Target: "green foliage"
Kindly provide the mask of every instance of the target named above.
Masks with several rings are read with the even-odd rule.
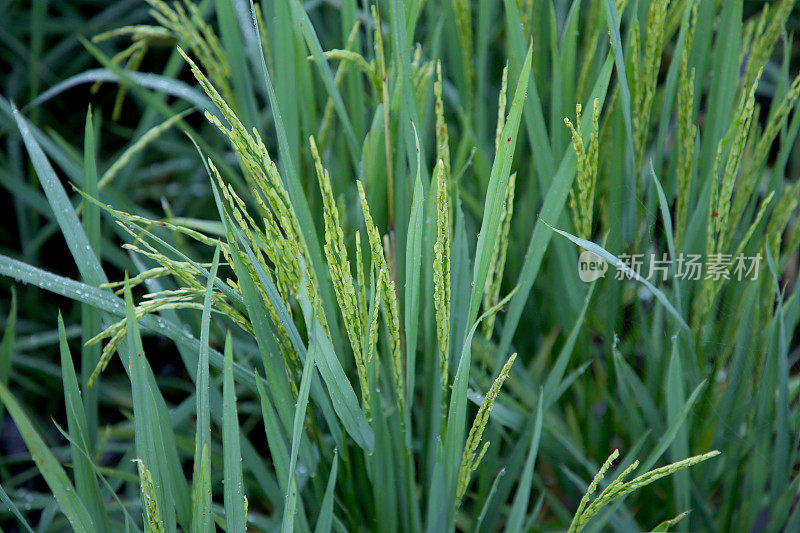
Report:
[[[755,14],[743,0],[590,0],[255,2],[116,2],[76,2],[5,6],[10,24],[0,35],[2,63],[0,185],[9,192],[0,255],[0,300],[0,451],[0,528],[45,531],[466,531],[599,530],[792,531],[800,529],[797,344],[800,309],[796,268],[800,244],[798,157],[800,82],[793,45],[795,0],[775,0]],[[729,275],[686,277],[684,258],[694,254],[729,262]],[[585,283],[578,274],[578,256],[588,250],[609,263],[604,277]],[[756,270],[737,276],[736,259],[760,257]],[[624,262],[641,253],[641,269]],[[73,104],[88,94],[93,107]],[[650,258],[670,260],[660,271]]]

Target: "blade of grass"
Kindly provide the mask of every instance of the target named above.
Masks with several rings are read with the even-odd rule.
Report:
[[[537,221],[530,239],[519,274],[517,284],[519,288],[517,294],[512,300],[506,313],[497,359],[499,368],[511,345],[512,339],[520,320],[524,305],[538,275],[541,264],[552,234],[544,223],[540,223],[541,219],[555,220],[559,218],[563,210],[576,173],[575,151],[568,147],[544,199],[539,221]],[[610,78],[612,64],[610,56],[606,61],[590,96],[591,101],[598,97],[601,107],[605,99]],[[583,123],[582,137],[588,140],[591,125],[589,120]]]
[[[288,488],[283,513],[282,532],[291,533],[294,527],[294,517],[297,504],[297,487],[295,471],[300,443],[302,438],[310,387],[313,375],[319,330],[314,330],[308,352],[306,356],[295,408],[292,438],[291,453],[289,465],[289,478],[286,484]]]
[[[734,102],[739,85],[737,81],[740,75],[739,52],[741,46],[742,16],[742,0],[731,0],[723,3],[719,19],[716,39],[714,47],[711,85],[708,93],[715,96],[708,102],[708,112],[703,131],[703,139],[699,161],[700,175],[707,175],[713,166],[718,142],[725,136],[732,118],[732,102]]]
[[[125,76],[142,88],[158,91],[189,103],[201,109],[217,114],[216,108],[204,94],[182,81],[150,73],[145,73],[125,71]],[[123,77],[110,69],[98,68],[83,71],[62,81],[40,94],[23,108],[24,112],[33,107],[38,106],[67,91],[80,85],[99,82],[112,82],[123,83]]]
[[[124,301],[107,291],[61,276],[50,273],[12,258],[0,254],[0,275],[8,276],[24,283],[31,283],[51,292],[92,306],[109,314],[117,320],[124,316]],[[180,346],[196,353],[201,349],[199,341],[171,321],[146,315],[139,321],[147,331],[166,336]],[[234,372],[237,380],[253,384],[255,377],[254,372],[235,363]],[[209,349],[209,360],[211,365],[222,371],[224,364],[223,354],[214,349]]]
[[[329,533],[331,530],[333,518],[334,493],[336,485],[338,470],[338,450],[335,449],[327,486],[326,488],[315,529],[315,533]]]
[[[290,151],[282,156],[292,158],[292,164],[294,168],[300,168],[301,142],[307,136],[301,136],[300,129],[300,106],[298,90],[298,77],[296,60],[292,61],[281,60],[273,63],[277,101],[280,105],[281,115],[285,129]],[[286,58],[293,58],[297,56],[296,46],[298,43],[295,37],[289,1],[274,2],[274,29],[271,33],[273,50],[281,50],[281,55]]]
[[[359,169],[360,150],[346,109],[340,93],[334,81],[330,67],[324,55],[319,39],[312,23],[302,4],[299,0],[289,0],[292,16],[296,25],[300,27],[325,87],[334,104],[338,116],[343,126],[346,140],[354,168]]]
[[[637,178],[638,172],[635,159],[632,119],[631,94],[629,87],[620,32],[620,20],[614,0],[604,0],[607,24],[611,39],[611,47],[615,63],[621,106],[626,138],[625,153],[625,164],[627,185],[628,205],[637,205],[636,193],[638,180]],[[622,230],[625,240],[629,240],[633,234],[633,218],[637,211],[624,210],[622,214]]]
[[[669,263],[671,268],[673,263],[678,257],[676,250],[672,220],[668,202],[660,182],[656,174],[651,159],[650,164],[650,173],[656,187],[662,219],[664,226],[669,254],[672,259]],[[674,277],[675,289],[674,291],[678,310],[682,309],[680,287],[678,278]]]
[[[508,119],[503,130],[500,146],[493,164],[485,202],[483,219],[476,247],[472,289],[467,323],[472,323],[477,315],[480,306],[497,235],[511,168],[511,164],[517,142],[517,137],[530,74],[532,51],[532,43],[526,57],[515,92]]]
[[[246,531],[246,499],[243,486],[241,454],[239,439],[239,427],[236,403],[236,395],[233,374],[233,356],[232,339],[229,331],[226,337],[224,352],[225,356],[223,398],[224,402],[223,421],[223,451],[225,484],[224,489],[224,502],[226,522],[226,529],[233,531]]]
[[[78,219],[76,213],[50,163],[36,140],[31,133],[27,121],[21,114],[17,108],[12,104],[13,115],[34,167],[66,242],[83,278],[89,282],[98,285],[108,281],[93,251]]]
[[[317,279],[327,279],[327,265],[323,258],[321,249],[309,205],[301,184],[299,172],[292,162],[290,147],[278,100],[267,65],[262,44],[260,38],[257,42],[259,47],[262,74],[274,120],[282,163],[286,172],[282,176],[298,219],[301,231],[309,250]],[[338,323],[331,319],[336,316],[336,306],[331,289],[327,284],[322,284],[320,288],[326,317],[331,328],[335,346],[339,352],[341,347]],[[260,31],[253,0],[250,0],[251,15],[256,34],[260,36]]]
[[[282,484],[281,488],[286,494],[288,491],[288,487],[283,485],[289,477],[289,466],[290,454],[287,446],[286,439],[283,433],[274,408],[265,389],[260,379],[256,379],[256,383],[267,440],[278,480]]]
[[[673,341],[669,365],[665,382],[666,390],[667,420],[671,425],[679,416],[681,407],[685,400],[684,373],[678,351],[678,343]],[[674,503],[677,509],[688,509],[690,504],[690,480],[688,472],[677,472],[674,478]],[[689,427],[685,425],[679,429],[673,442],[670,447],[670,455],[673,462],[689,456]]]
[[[82,336],[81,357],[81,378],[83,383],[87,383],[101,356],[101,349],[99,345],[90,346],[86,344],[102,326],[100,314],[96,309],[84,303],[81,307]],[[83,185],[88,195],[96,195],[98,181],[95,154],[96,150],[94,133],[95,127],[90,106],[86,116],[84,139],[84,177]],[[86,429],[87,449],[91,454],[95,449],[98,431],[98,394],[97,389],[87,388],[82,395],[83,403],[86,414]],[[101,236],[100,221],[100,210],[94,205],[85,205],[82,219],[83,227],[88,243],[99,260],[100,256]],[[92,284],[92,280],[84,279],[85,283]]]
[[[396,241],[393,252],[396,256],[396,266],[398,283],[406,283],[405,263],[402,259],[406,249],[405,240],[410,230],[406,226],[410,209],[408,194],[410,182],[402,178],[409,174],[404,167],[406,160],[410,166],[415,159],[426,161],[425,148],[425,134],[427,127],[422,133],[422,143],[418,143],[415,124],[422,124],[417,107],[411,62],[408,35],[413,35],[415,17],[406,18],[406,8],[410,5],[399,0],[390,0],[390,19],[393,54],[398,75],[396,79],[394,99],[399,101],[396,143],[396,170],[394,174],[394,189],[393,193],[394,205],[390,206],[390,230],[395,230],[392,238]],[[427,193],[430,182],[425,165],[417,165],[422,177],[423,192]],[[406,158],[398,157],[405,150]],[[395,215],[392,221],[391,212]]]
[[[8,508],[17,520],[18,524],[30,533],[35,533],[31,527],[20,511],[0,484],[0,499]]]
[[[211,437],[209,397],[209,341],[210,319],[212,303],[212,291],[219,264],[220,246],[216,247],[214,254],[203,303],[201,322],[200,346],[196,378],[197,420],[197,428],[195,442],[193,483],[195,496],[193,510],[192,531],[207,532],[211,529],[213,515],[211,507],[212,501],[210,482],[211,463],[210,458]]]
[[[10,372],[11,368],[15,342],[15,334],[17,315],[17,300],[16,291],[12,289],[11,294],[11,301],[9,313],[6,322],[5,330],[3,334],[2,342],[0,342],[0,385],[9,386]],[[3,410],[2,404],[0,404],[0,428],[2,428]]]
[[[445,460],[445,451],[440,438],[436,440],[435,459],[429,493],[427,520],[426,532],[431,533],[435,533],[448,530],[448,507],[452,507],[451,501],[446,498],[447,493],[447,485]]]
[[[406,402],[411,404],[414,396],[416,358],[419,321],[419,302],[422,249],[423,221],[424,217],[423,206],[427,203],[424,194],[419,170],[420,164],[418,156],[417,174],[415,182],[414,193],[409,224],[409,235],[407,240],[406,263],[405,308],[405,316],[404,327],[406,338]],[[410,429],[410,410],[406,410],[406,427]],[[410,439],[410,433],[406,436]]]
[[[359,405],[357,397],[345,373],[330,341],[323,329],[318,319],[314,316],[313,323],[308,325],[317,343],[316,348],[317,352],[316,365],[327,387],[328,392],[335,411],[348,433],[365,452],[370,453],[374,450],[375,442],[374,434],[363,411]],[[307,295],[300,294],[300,301],[305,305],[310,305]]]
[[[776,436],[774,447],[774,460],[771,475],[771,500],[774,508],[781,494],[789,484],[789,474],[792,462],[791,455],[792,437],[790,433],[789,390],[789,352],[784,311],[784,294],[780,287],[780,279],[775,262],[768,242],[766,248],[769,269],[772,276],[776,307],[774,319],[777,323],[777,343],[775,356],[777,359],[775,380],[777,384],[775,428]]]
[[[537,457],[540,443],[543,420],[543,396],[541,390],[537,405],[536,416],[528,453],[508,520],[506,531],[514,533],[522,531],[523,523],[526,515],[532,487],[534,465]]]
[[[642,277],[635,271],[615,256],[598,245],[590,241],[585,240],[548,225],[550,228],[584,249],[592,252],[601,257],[612,266],[622,271],[630,277],[641,283],[646,287],[677,321],[679,325],[688,331],[691,331],[688,325],[663,292],[654,286],[646,279]]]
[[[477,533],[481,532],[481,526],[489,508],[493,505],[499,482],[506,473],[506,469],[502,468],[496,476],[490,488],[487,496],[481,509],[481,511],[477,519],[474,530]]]
[[[447,417],[445,439],[445,465],[446,495],[453,495],[453,499],[448,501],[455,501],[456,482],[464,444],[464,436],[468,395],[468,385],[471,362],[472,339],[480,323],[487,317],[495,313],[507,303],[514,294],[515,289],[494,306],[488,310],[475,321],[472,327],[465,337],[460,358],[453,383],[449,407]],[[448,527],[452,526],[455,509],[453,505],[448,504]]]
[[[240,26],[236,17],[232,0],[216,0],[214,3],[216,16],[220,31],[222,45],[230,68],[232,85],[240,117],[246,127],[250,129],[257,125],[257,114],[254,94],[251,79],[246,60],[247,54]]]
[[[126,274],[125,281],[125,298],[127,325],[127,339],[134,417],[136,460],[142,461],[153,477],[155,496],[159,506],[159,516],[170,533],[174,533],[176,529],[175,502],[172,495],[172,484],[165,444],[162,438],[160,422],[150,384],[149,366],[145,357],[132,298],[130,286]],[[144,499],[141,504],[146,507]]]
[[[290,452],[286,438],[281,430],[275,411],[259,377],[256,381],[265,431],[277,479],[280,485],[282,501],[285,505],[285,495],[290,491],[287,483],[289,479],[289,471]],[[302,500],[297,500],[296,525],[302,532],[310,530],[307,520]]]
[[[549,133],[545,124],[540,97],[535,79],[531,76],[528,89],[530,100],[523,108],[528,136],[534,156],[533,161],[540,183],[545,183],[549,176],[553,176],[555,169],[554,155],[549,142]],[[506,20],[506,26],[510,47],[509,54],[511,59],[512,71],[521,71],[524,65],[525,39],[518,4],[512,0],[504,0]]]
[[[0,400],[14,421],[39,471],[53,494],[61,510],[66,516],[73,529],[79,533],[90,533],[95,531],[94,522],[63,469],[49,447],[37,432],[32,422],[18,401],[5,385],[0,384]]]
[[[558,356],[549,371],[543,387],[542,396],[545,411],[556,399],[557,392],[563,381],[563,377],[572,354],[577,340],[578,335],[582,328],[591,299],[595,289],[596,283],[590,285],[584,300],[584,304]]]
[[[706,381],[702,381],[693,391],[682,407],[680,411],[656,444],[656,446],[647,457],[640,465],[640,470],[645,472],[651,469],[667,449],[674,440],[680,428],[687,418],[690,412],[706,385]]]
[[[62,147],[57,144],[53,139],[28,121],[27,124],[29,130],[34,139],[40,144],[43,151],[51,157],[65,173],[68,178],[77,182],[81,182],[83,174],[78,157],[74,158],[67,154]],[[12,104],[11,102],[0,96],[0,111],[6,118],[9,124],[13,124],[16,122]]]
[[[61,361],[62,378],[69,433],[74,439],[70,446],[74,476],[77,493],[92,516],[97,530],[103,532],[110,531],[109,520],[93,470],[86,457],[89,450],[89,432],[83,403],[70,351],[67,342],[63,320],[59,312],[58,319],[58,326]]]

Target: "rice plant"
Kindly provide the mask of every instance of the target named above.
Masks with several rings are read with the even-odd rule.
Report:
[[[796,287],[800,234],[797,134],[800,129],[794,0],[774,0],[756,11],[744,0],[532,0],[427,2],[118,0],[109,8],[78,0],[61,4],[9,5],[10,20],[31,22],[0,33],[2,59],[15,65],[3,79],[0,182],[7,191],[8,221],[0,254],[3,327],[0,361],[0,529],[15,531],[669,531],[799,531],[797,330],[800,308]],[[46,73],[68,49],[83,57]],[[48,17],[70,24],[75,30],[49,28]]]

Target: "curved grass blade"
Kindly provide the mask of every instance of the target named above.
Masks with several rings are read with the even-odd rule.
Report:
[[[488,511],[492,506],[494,502],[494,498],[497,491],[498,485],[501,479],[506,473],[506,469],[502,468],[496,476],[491,486],[483,506],[482,505],[481,511],[477,519],[474,530],[476,533],[480,532],[483,521]]]
[[[109,291],[100,289],[68,278],[51,273],[7,256],[0,254],[0,275],[8,276],[24,283],[34,284],[43,289],[91,306],[108,313],[118,319],[125,316],[124,302]],[[147,331],[165,336],[191,352],[197,353],[200,348],[200,341],[169,320],[146,315],[140,319],[140,325]],[[253,385],[255,378],[254,372],[234,362],[234,374],[237,380]],[[224,364],[223,355],[213,348],[209,348],[209,360],[211,365],[222,371]]]
[[[655,172],[652,160],[650,162],[650,173],[656,186],[659,202],[659,206],[666,235],[669,253],[672,258],[677,258],[672,221],[668,202],[660,182]],[[680,307],[680,301],[678,303]]]
[[[0,383],[0,399],[19,430],[28,450],[56,500],[61,510],[66,516],[74,530],[79,533],[91,533],[95,531],[93,519],[81,500],[58,460],[54,456],[49,447],[37,432],[32,422],[14,396],[4,384]]]
[[[98,531],[110,531],[108,517],[93,470],[86,457],[89,449],[89,433],[86,415],[70,351],[67,343],[66,334],[62,317],[59,311],[58,320],[58,327],[62,374],[62,380],[69,432],[73,439],[70,444],[75,483],[78,494],[96,521],[96,527]]]
[[[199,108],[218,115],[217,109],[207,97],[189,85],[179,80],[150,73],[135,72],[125,70],[124,75],[141,87],[166,94],[185,101]],[[87,70],[71,77],[55,85],[42,93],[24,107],[23,110],[39,105],[74,87],[85,84],[100,82],[124,82],[123,77],[110,69],[99,68]]]
[[[667,241],[668,250],[670,256],[673,260],[677,260],[677,254],[672,221],[669,205],[661,184],[656,174],[651,159],[650,164],[650,173],[655,185],[659,201],[659,205]],[[678,309],[682,309],[680,285],[679,279],[674,277],[675,289],[675,296]],[[669,267],[672,268],[672,262]]]
[[[333,407],[348,433],[362,449],[369,453],[374,450],[375,442],[374,433],[368,422],[350,382],[347,377],[328,337],[325,333],[318,319],[313,318],[312,332],[317,344],[318,356],[316,360],[316,365],[327,387]]]
[[[75,154],[69,155],[64,148],[55,141],[48,135],[34,125],[28,122],[28,127],[32,135],[38,142],[42,148],[58,165],[64,172],[68,178],[80,183],[83,178],[83,171],[80,165],[78,156]],[[6,120],[5,124],[13,125],[15,122],[14,114],[11,101],[5,99],[4,97],[0,96],[0,112]]]
[[[20,526],[26,528],[24,529],[30,533],[35,533],[24,517],[21,513],[19,509],[10,498],[6,492],[0,484],[0,499],[8,508],[17,520]]]
[[[691,331],[688,325],[663,292],[654,286],[646,279],[642,277],[635,271],[615,256],[600,246],[590,241],[585,240],[551,226],[542,220],[549,228],[567,238],[571,241],[579,246],[600,256],[612,266],[622,271],[630,277],[641,283],[646,287],[677,321],[679,325],[688,331]]]
[[[53,211],[55,217],[83,279],[95,285],[99,285],[108,281],[91,247],[73,207],[62,185],[49,161],[29,129],[28,122],[12,103],[12,112],[18,128],[40,182]]]
[[[652,531],[653,533],[662,532],[668,532],[670,528],[679,522],[688,515],[690,511],[685,511],[671,519],[669,519],[658,524]]]

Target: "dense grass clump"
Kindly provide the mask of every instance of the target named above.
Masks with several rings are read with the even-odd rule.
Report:
[[[797,331],[800,303],[796,287],[800,240],[798,154],[800,80],[793,45],[794,0],[777,0],[755,10],[744,0],[575,0],[300,2],[118,0],[110,5],[79,1],[6,6],[14,24],[0,33],[2,60],[12,67],[2,78],[0,183],[8,192],[0,258],[4,324],[0,355],[0,528],[16,531],[455,531],[800,531],[800,423]]]

